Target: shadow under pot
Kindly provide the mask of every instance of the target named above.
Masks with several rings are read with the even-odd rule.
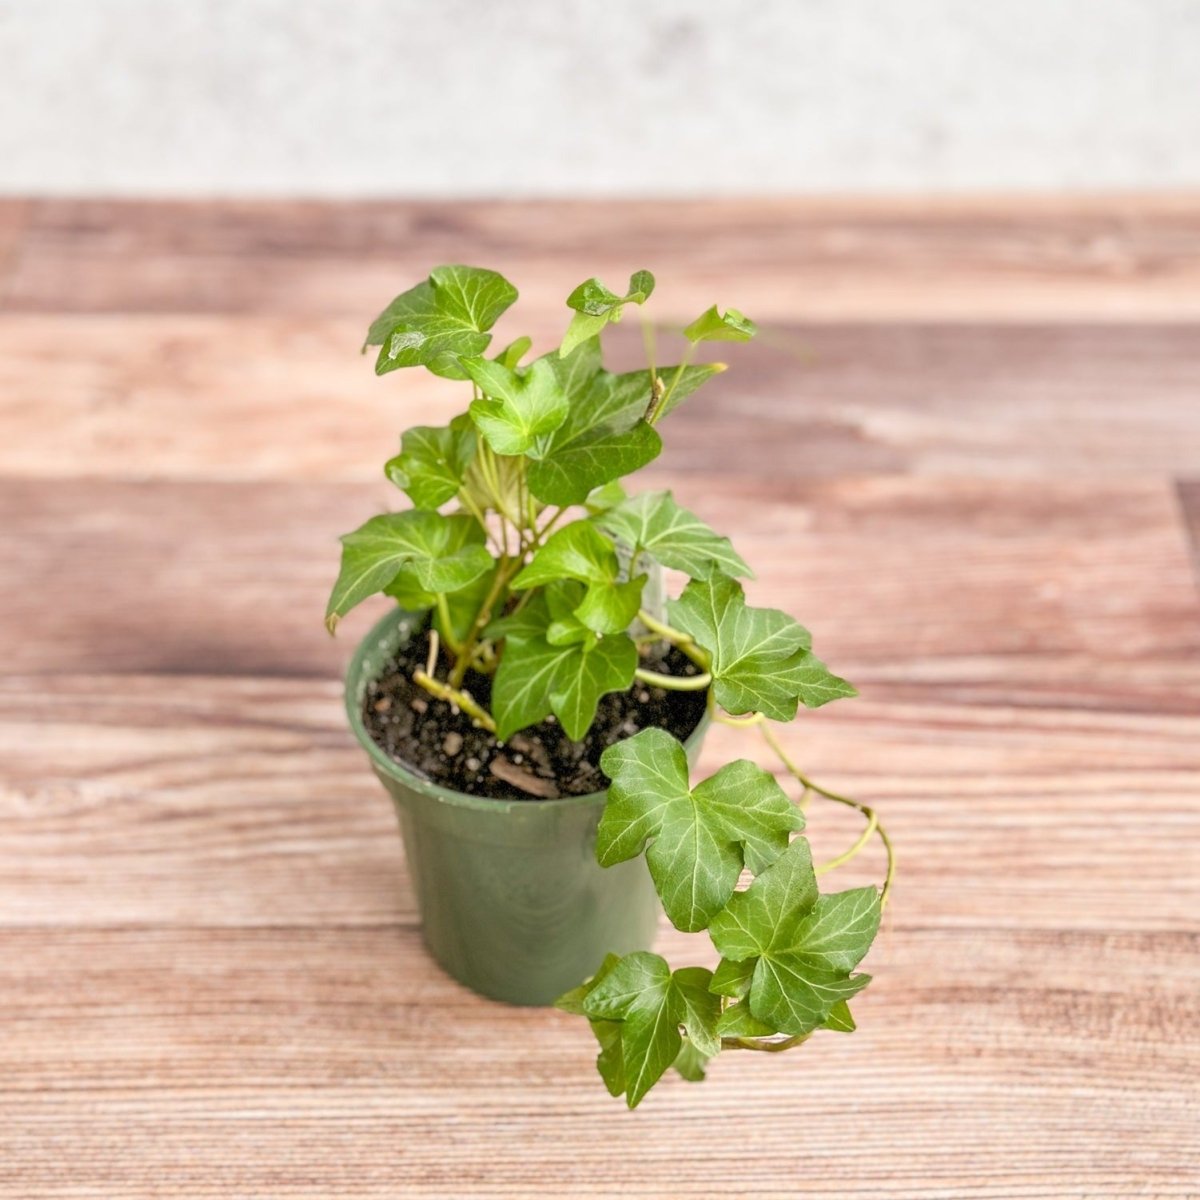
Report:
[[[652,946],[661,909],[643,856],[603,869],[595,859],[595,835],[605,800],[605,792],[557,799],[497,799],[472,795],[435,784],[386,754],[365,727],[362,710],[365,692],[400,648],[426,628],[426,614],[395,609],[376,624],[357,647],[347,675],[346,704],[351,728],[395,804],[426,943],[435,960],[454,978],[484,996],[520,1005],[547,1005],[595,971],[609,951],[620,955]],[[689,762],[694,765],[708,722],[704,717],[685,741]]]

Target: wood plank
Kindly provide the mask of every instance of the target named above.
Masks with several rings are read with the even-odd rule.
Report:
[[[1187,475],[1200,459],[1200,331],[1194,326],[790,326],[769,329],[751,346],[726,347],[734,368],[695,397],[669,421],[661,467],[672,472],[765,472],[778,479],[885,472],[1023,478],[1035,476]],[[27,476],[85,475],[124,478],[376,479],[402,428],[446,420],[464,407],[462,386],[411,371],[377,379],[359,353],[360,323],[308,318],[201,316],[0,316],[0,473]],[[614,346],[613,364],[632,368],[644,361],[636,333],[630,329]]]
[[[1200,480],[1180,481],[1178,489],[1184,524],[1190,538],[1197,579],[1197,586],[1200,587]]]
[[[4,310],[10,290],[12,280],[17,268],[19,254],[33,208],[32,202],[20,199],[0,198],[0,311]]]
[[[346,728],[336,683],[193,676],[0,677],[0,927],[121,926],[414,926],[415,918],[391,807]],[[869,682],[863,699],[804,717],[783,736],[814,777],[879,805],[904,861],[893,917],[896,930],[1195,930],[1191,914],[1200,906],[1200,815],[1195,786],[1200,764],[1200,661],[1170,675],[1192,710],[1169,715],[1119,706],[1102,685],[1073,704],[1028,690],[1022,704],[943,697],[939,689]],[[817,806],[809,828],[818,860],[836,855],[858,836],[858,818],[836,805]],[[700,770],[746,755],[771,766],[772,759],[752,733],[717,729],[708,740]],[[1127,695],[1154,686],[1148,668],[1136,661],[1122,664]],[[874,853],[844,875],[846,887],[877,879],[881,864]]]
[[[1200,317],[1200,195],[1159,197],[935,199],[801,199],[592,202],[381,202],[359,203],[45,200],[38,202],[10,302],[24,311],[256,312],[352,316],[360,323],[387,299],[440,261],[476,261],[507,272],[537,305],[561,314],[563,297],[579,280],[597,273],[614,281],[645,265],[661,274],[660,312],[688,315],[720,298],[764,319],[807,320],[1195,320]]]
[[[1200,483],[1200,195],[1148,199],[580,204],[1,202],[0,355],[0,1106],[0,1197],[647,1197],[1064,1200],[1199,1196],[1200,910]],[[812,776],[878,805],[900,850],[900,874],[853,1039],[824,1035],[789,1056],[724,1055],[707,1087],[667,1081],[632,1119],[597,1083],[588,1032],[566,1015],[487,1004],[452,983],[424,953],[393,812],[344,725],[338,679],[371,605],[331,641],[319,624],[341,532],[401,499],[378,475],[400,428],[451,416],[460,392],[421,376],[376,380],[354,352],[371,309],[434,261],[468,258],[511,270],[529,304],[521,323],[545,346],[562,326],[562,293],[580,278],[649,265],[662,273],[658,312],[683,316],[725,299],[764,319],[763,338],[730,352],[736,369],[681,410],[646,486],[670,486],[756,564],[750,599],[794,611],[816,631],[819,652],[862,687],[860,700],[805,714],[783,737]],[[858,836],[855,813],[817,804],[809,828],[820,861]],[[701,771],[743,754],[769,762],[753,735],[720,728],[707,741]],[[706,941],[663,928],[658,947],[676,962],[712,960]],[[841,875],[841,887],[879,879],[875,847]],[[636,329],[621,327],[611,357],[620,366],[641,358]]]
[[[0,1191],[29,1200],[53,1196],[404,1196],[775,1197],[849,1195],[890,1198],[1133,1196],[1186,1197],[1200,1184],[1193,1143],[1200,1047],[1184,1033],[1200,1018],[1194,935],[896,930],[887,968],[859,1003],[860,1031],[851,1039],[826,1034],[792,1055],[725,1055],[704,1087],[669,1080],[632,1119],[598,1087],[590,1065],[594,1049],[583,1023],[562,1014],[486,1004],[446,981],[425,959],[411,930],[262,930],[5,932],[0,977]],[[1136,1004],[1126,986],[1139,980]]]
[[[646,481],[675,487],[679,499],[734,536],[759,575],[749,588],[752,601],[794,611],[816,631],[821,652],[863,685],[904,661],[927,671],[958,659],[960,684],[997,676],[994,660],[1058,663],[1060,686],[1076,678],[1121,694],[1128,662],[1184,662],[1200,651],[1200,602],[1172,485],[1129,481],[961,481],[914,478],[818,480],[778,487],[757,480],[706,480],[658,473]],[[12,673],[147,672],[338,677],[352,645],[381,607],[369,604],[349,617],[338,640],[327,637],[320,623],[339,554],[335,538],[387,504],[390,484],[375,485],[247,484],[18,480],[0,481],[0,552],[7,567],[0,591],[8,619],[0,636],[5,671]],[[1155,695],[1169,711],[1180,700]]]

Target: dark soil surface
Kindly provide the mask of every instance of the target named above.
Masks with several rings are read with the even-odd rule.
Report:
[[[669,691],[635,681],[630,691],[602,696],[595,720],[583,742],[571,742],[553,717],[516,734],[501,746],[490,732],[473,725],[469,717],[430,695],[412,681],[412,671],[424,666],[429,640],[419,633],[385,665],[380,677],[366,686],[363,709],[364,722],[373,739],[388,755],[422,777],[455,790],[486,797],[529,800],[587,794],[607,788],[608,781],[598,765],[605,748],[650,726],[663,727],[682,741],[695,729],[705,710],[705,693]],[[699,669],[676,649],[652,645],[643,654],[642,667],[665,674],[694,675]],[[470,695],[486,707],[490,699],[490,677],[471,672],[463,683]],[[448,666],[442,661],[436,675],[445,680]]]

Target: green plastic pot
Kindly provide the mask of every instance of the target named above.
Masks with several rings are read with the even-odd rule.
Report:
[[[424,629],[427,615],[396,609],[379,621],[361,642],[347,671],[346,702],[350,724],[374,771],[394,801],[427,946],[437,962],[457,980],[484,996],[520,1005],[546,1005],[594,972],[608,952],[623,954],[651,947],[661,908],[643,857],[603,869],[594,859],[595,837],[605,793],[553,800],[502,800],[469,795],[428,782],[388,756],[367,733],[361,714],[364,691],[399,647]],[[685,742],[690,762],[696,759],[707,724],[705,719]]]

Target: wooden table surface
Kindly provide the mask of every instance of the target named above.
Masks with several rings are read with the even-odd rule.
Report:
[[[1200,197],[1076,201],[390,204],[4,202],[0,215],[0,1196],[137,1197],[1196,1197],[1200,1181]],[[715,300],[743,308],[765,326],[761,341],[731,351],[734,369],[671,419],[664,457],[645,474],[732,536],[760,573],[751,600],[795,611],[863,698],[803,716],[785,739],[813,776],[879,805],[900,851],[900,876],[853,1037],[823,1036],[787,1056],[725,1055],[703,1086],[667,1081],[632,1115],[602,1091],[586,1027],[564,1014],[489,1004],[454,985],[424,954],[391,809],[344,725],[338,677],[374,610],[356,613],[333,642],[320,625],[340,533],[396,498],[379,474],[401,428],[450,416],[459,391],[415,372],[378,381],[356,352],[366,320],[392,295],[447,259],[503,269],[525,293],[526,326],[544,342],[564,326],[563,295],[583,277],[655,269],[659,316],[689,318]],[[817,853],[836,853],[858,832],[839,812],[815,811]],[[710,739],[707,765],[759,747],[724,729]],[[677,958],[697,953],[685,936],[664,930],[659,947]],[[874,853],[846,873],[847,886],[880,876]]]

